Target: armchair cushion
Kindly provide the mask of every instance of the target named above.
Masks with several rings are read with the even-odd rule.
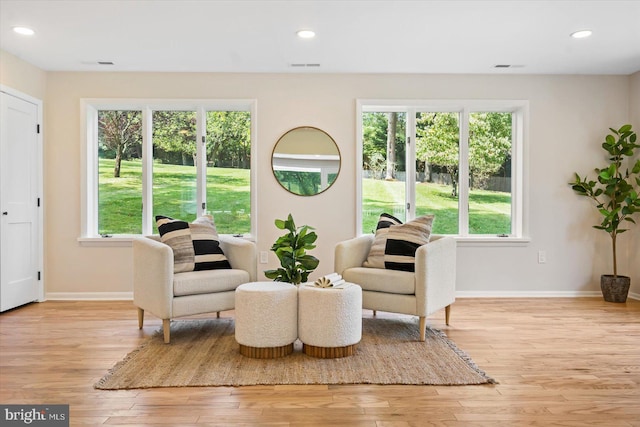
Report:
[[[236,269],[218,269],[219,270],[185,272],[174,274],[173,283],[173,296],[180,296],[215,293],[229,291],[234,291],[240,285],[251,281],[248,271]]]
[[[370,268],[362,267],[354,267],[346,270],[342,273],[344,280],[352,283],[356,283],[361,286],[363,291],[383,292],[384,293],[406,295],[415,295],[415,274],[411,272]]]
[[[386,236],[386,242],[384,254],[384,265],[386,269],[406,271],[411,272],[415,272],[415,254],[417,249],[421,246],[429,242],[434,218],[434,215],[425,215],[400,225],[391,225]]]
[[[159,215],[156,220],[161,241],[172,248],[174,256],[174,273],[193,271],[220,269],[230,269],[231,265],[221,249],[217,232],[212,217],[203,216],[191,223]]]

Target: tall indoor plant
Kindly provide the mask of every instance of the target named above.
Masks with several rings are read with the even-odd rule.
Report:
[[[281,264],[280,268],[273,270],[267,270],[264,272],[266,277],[277,281],[288,282],[296,285],[307,281],[309,274],[319,265],[319,260],[315,257],[306,253],[306,251],[315,248],[314,242],[316,241],[317,236],[312,227],[306,225],[299,227],[296,226],[291,214],[289,214],[286,220],[275,219],[275,224],[278,229],[287,230],[287,233],[277,239],[271,248],[279,259]]]
[[[617,130],[610,128],[611,134],[607,135],[601,147],[608,153],[609,164],[601,169],[596,168],[597,181],[588,180],[586,176],[582,179],[576,172],[574,181],[569,183],[577,194],[591,198],[602,216],[601,223],[593,227],[609,233],[612,243],[613,275],[601,275],[601,287],[605,301],[616,302],[625,302],[630,286],[630,277],[618,275],[617,262],[617,250],[616,245],[618,235],[628,230],[622,226],[636,223],[632,217],[635,213],[640,211],[640,200],[638,193],[640,186],[640,159],[636,160],[630,172],[625,165],[634,155],[634,150],[640,146],[636,144],[637,136],[628,123]]]

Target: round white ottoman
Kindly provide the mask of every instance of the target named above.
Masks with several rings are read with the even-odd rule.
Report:
[[[297,337],[297,305],[298,295],[296,286],[289,283],[277,282],[251,282],[237,287],[235,292],[235,337],[240,346],[240,353],[245,356],[255,358],[275,358],[285,356],[293,352],[293,344]]]
[[[303,345],[303,352],[310,356],[322,358],[334,358],[350,356],[354,353],[362,335],[362,292],[361,287],[355,284],[348,283],[342,288],[337,289],[316,287],[311,284],[301,285],[298,294],[298,336]]]

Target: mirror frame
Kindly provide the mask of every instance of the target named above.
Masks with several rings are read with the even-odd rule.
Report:
[[[333,186],[339,176],[342,166],[342,156],[339,148],[333,137],[323,130],[313,126],[298,126],[287,131],[278,138],[273,148],[271,156],[271,169],[275,179],[281,187],[291,194],[304,197],[312,197],[323,193]],[[313,130],[320,132],[332,143],[337,153],[338,169],[334,180],[328,183],[326,187],[315,193],[311,194],[301,194],[291,190],[284,185],[278,178],[274,166],[274,158],[278,146],[281,141],[291,133],[300,129]]]

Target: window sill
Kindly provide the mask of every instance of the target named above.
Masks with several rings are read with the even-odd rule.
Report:
[[[133,238],[142,237],[141,235],[119,235],[121,236],[107,237],[79,237],[77,240],[81,247],[132,247]],[[242,235],[237,237],[250,241],[255,241],[252,235]]]
[[[466,236],[468,237],[453,237],[456,239],[458,247],[524,247],[530,245],[531,239],[527,237],[496,237],[486,236],[472,237]]]
[[[122,236],[118,237],[81,237],[77,239],[81,247],[131,247],[132,245],[133,236]]]

